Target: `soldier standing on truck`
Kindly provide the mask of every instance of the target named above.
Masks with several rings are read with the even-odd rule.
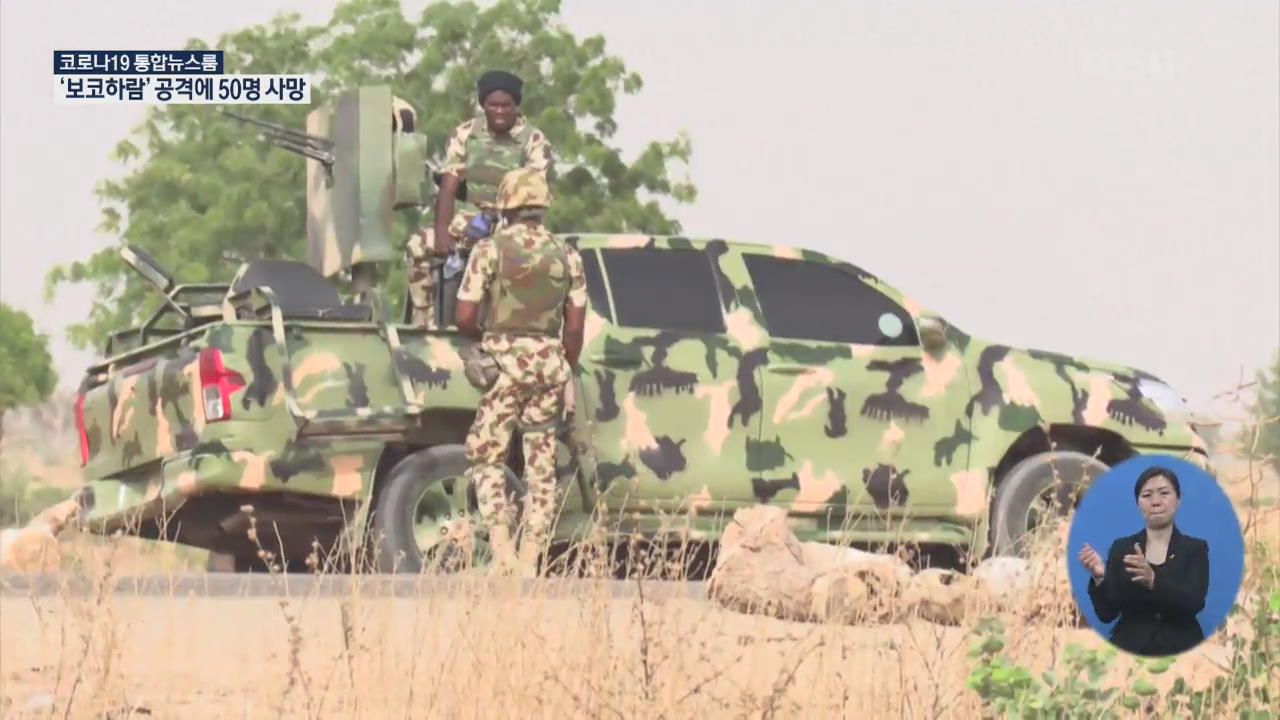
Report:
[[[521,167],[538,172],[545,181],[552,164],[551,146],[542,132],[531,125],[517,109],[521,103],[523,80],[507,71],[493,70],[482,75],[476,83],[480,110],[475,117],[457,126],[449,141],[439,180],[440,185],[432,228],[420,229],[410,237],[406,247],[413,324],[435,329],[436,286],[440,279],[436,274],[443,263],[450,278],[456,260],[458,267],[476,241],[496,230],[497,220],[494,205],[498,185],[506,172]]]
[[[507,224],[500,232],[478,243],[470,256],[459,290],[456,321],[462,333],[476,340],[491,366],[478,386],[486,389],[466,441],[466,452],[483,520],[488,527],[496,571],[504,572],[515,560],[525,576],[535,575],[555,512],[555,430],[562,414],[566,390],[576,370],[582,346],[587,292],[582,260],[576,249],[550,233],[541,222],[550,199],[544,173],[523,167],[506,174],[497,191],[497,206]],[[516,423],[521,429],[526,493],[518,557],[512,558],[511,511],[505,492],[505,462]],[[479,323],[480,303],[485,302],[484,328]]]

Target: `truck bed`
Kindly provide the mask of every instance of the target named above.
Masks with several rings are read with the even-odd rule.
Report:
[[[90,367],[76,400],[76,421],[91,504],[87,518],[112,518],[125,509],[164,505],[215,489],[263,495],[287,489],[289,494],[354,499],[372,482],[380,454],[389,440],[427,443],[466,427],[480,396],[461,373],[459,350],[467,341],[456,333],[365,320],[292,318],[270,291],[256,288],[223,309],[223,317],[180,332],[161,332],[149,342],[140,342]],[[147,333],[136,329],[123,335],[147,341]]]

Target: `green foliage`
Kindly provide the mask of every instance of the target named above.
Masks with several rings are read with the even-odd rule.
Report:
[[[47,486],[33,481],[29,474],[22,470],[6,468],[0,476],[0,528],[23,526],[38,512],[70,496],[71,490]]]
[[[1277,719],[1275,689],[1280,682],[1280,670],[1273,661],[1280,651],[1280,564],[1273,551],[1259,543],[1253,555],[1261,576],[1258,590],[1263,600],[1250,610],[1237,603],[1232,613],[1249,612],[1248,620],[1254,636],[1248,641],[1238,635],[1231,638],[1228,671],[1203,688],[1194,691],[1183,678],[1177,678],[1162,696],[1152,678],[1171,670],[1178,658],[1136,659],[1135,665],[1118,685],[1107,686],[1103,682],[1118,653],[1112,646],[1090,651],[1074,644],[1066,647],[1058,666],[1036,677],[1003,655],[1005,626],[999,619],[986,618],[976,626],[977,637],[968,655],[977,662],[967,680],[967,687],[979,694],[987,716],[1029,718],[1079,718],[1102,719],[1126,717],[1143,708],[1146,717]]]
[[[1065,649],[1060,669],[1047,671],[1037,680],[1031,673],[1000,654],[1004,646],[1004,625],[999,619],[987,618],[977,626],[978,638],[968,654],[980,662],[967,679],[967,686],[979,694],[988,710],[1002,716],[1032,718],[1093,717],[1119,717],[1130,699],[1113,688],[1103,688],[1102,681],[1116,654],[1113,648],[1088,650],[1072,645]]]
[[[472,2],[431,4],[415,21],[405,17],[397,0],[350,0],[339,5],[325,26],[302,26],[296,13],[219,37],[216,46],[224,50],[227,73],[307,73],[313,80],[313,105],[327,103],[336,92],[360,84],[385,84],[419,111],[419,129],[428,136],[436,164],[442,159],[447,135],[476,112],[475,81],[486,69],[505,67],[526,80],[522,110],[555,146],[556,167],[552,188],[556,201],[546,221],[556,231],[679,233],[679,224],[666,215],[658,201],[692,202],[697,192],[691,183],[671,177],[671,165],[688,162],[691,150],[688,138],[650,142],[631,163],[610,142],[618,127],[614,117],[618,93],[636,94],[644,83],[619,59],[607,54],[602,36],[579,38],[558,23],[559,0],[501,0],[482,9]],[[301,158],[258,141],[255,134],[206,105],[153,107],[136,131],[117,145],[114,155],[131,173],[99,184],[103,231],[149,251],[182,282],[229,280],[236,266],[228,258],[284,257],[305,260],[305,163]],[[85,260],[54,268],[46,277],[46,295],[52,297],[62,283],[93,283],[97,294],[86,322],[71,325],[67,337],[79,348],[101,343],[108,333],[140,322],[160,302],[157,294],[123,265],[113,246]],[[253,107],[255,117],[301,129],[309,107],[282,105]],[[404,268],[396,267],[386,286],[393,307],[403,298]],[[397,239],[408,239],[409,219],[397,218]],[[208,48],[204,40],[190,40],[188,49]]]
[[[1228,674],[1218,677],[1205,689],[1192,692],[1181,679],[1176,680],[1169,696],[1172,706],[1182,710],[1183,716],[1202,717],[1227,717],[1232,710],[1243,720],[1280,719],[1280,698],[1276,692],[1280,685],[1280,666],[1275,661],[1280,655],[1280,558],[1274,548],[1258,543],[1254,555],[1261,581],[1259,591],[1262,600],[1250,612],[1249,619],[1254,635],[1250,643],[1239,637],[1232,637]],[[1238,602],[1232,612],[1245,612]],[[1238,699],[1233,708],[1227,704],[1232,697]]]
[[[56,375],[53,369],[46,336],[36,332],[32,318],[25,312],[0,303],[0,358],[0,418],[8,410],[35,404],[46,400],[56,385]]]
[[[1258,371],[1256,377],[1258,389],[1252,409],[1252,423],[1243,429],[1241,439],[1245,451],[1255,458],[1267,458],[1269,463],[1276,471],[1280,473],[1280,350],[1277,350],[1269,368]]]

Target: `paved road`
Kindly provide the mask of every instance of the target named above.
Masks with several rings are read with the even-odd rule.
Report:
[[[334,576],[201,573],[187,575],[122,577],[115,581],[114,594],[159,597],[167,596],[236,597],[345,597],[358,592],[361,596],[406,597],[475,592],[494,585],[495,581],[480,575],[428,576],[404,575],[367,575],[359,577]],[[543,596],[571,597],[599,593],[603,587],[615,598],[634,597],[642,590],[647,597],[703,599],[706,595],[705,582],[644,581],[642,589],[633,581],[552,578],[543,580],[524,580],[523,590]],[[13,574],[0,574],[0,597],[41,597],[66,592],[82,595],[98,592],[93,579],[75,575],[45,575],[33,577]]]

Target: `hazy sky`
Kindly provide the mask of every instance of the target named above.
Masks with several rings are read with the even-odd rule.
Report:
[[[683,128],[692,135],[698,203],[675,211],[687,233],[807,246],[837,255],[876,273],[971,333],[999,341],[1133,364],[1168,379],[1196,406],[1262,364],[1280,345],[1280,4],[1273,2],[968,2],[742,2],[722,0],[678,3],[564,2],[563,19],[580,36],[597,33],[646,83],[642,94],[620,100],[618,144],[632,156],[648,140],[669,138]],[[311,23],[328,20],[334,2],[220,0],[219,4],[134,1],[117,3],[4,0],[0,11],[0,299],[30,311],[53,342],[64,384],[74,385],[89,358],[61,340],[64,327],[84,313],[89,289],[66,290],[49,306],[42,302],[43,275],[53,265],[85,257],[111,241],[94,229],[100,219],[92,186],[119,171],[108,153],[142,116],[142,106],[65,106],[52,103],[51,54],[53,49],[172,49],[194,35],[207,39],[297,9]],[[405,2],[406,15],[416,18],[425,1]]]

